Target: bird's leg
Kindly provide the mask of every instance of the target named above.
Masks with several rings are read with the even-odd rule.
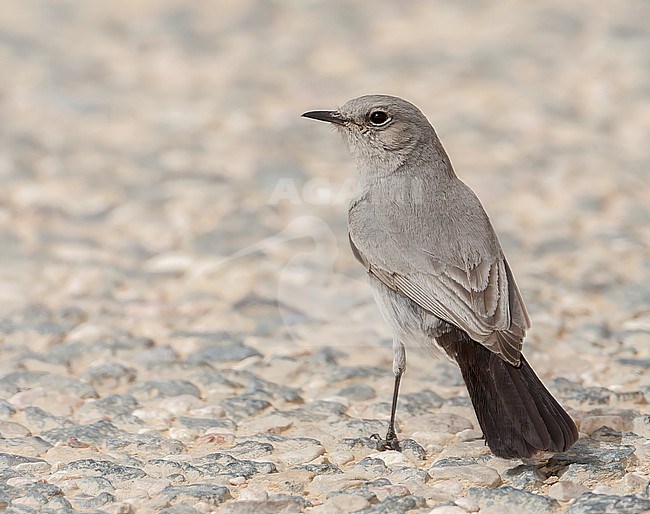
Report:
[[[395,450],[400,451],[399,443],[395,428],[395,419],[401,378],[406,368],[406,357],[404,345],[396,339],[393,340],[393,372],[395,377],[393,394],[390,420],[387,434],[385,440],[379,440],[379,447],[383,450]],[[380,439],[378,435],[373,437]]]

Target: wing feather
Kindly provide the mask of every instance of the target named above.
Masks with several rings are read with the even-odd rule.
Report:
[[[479,342],[511,364],[518,365],[526,332],[531,325],[523,300],[504,256],[500,254],[492,261],[484,260],[466,269],[433,261],[427,272],[394,273],[368,261],[350,237],[350,242],[355,256],[369,272],[391,289],[405,295],[425,310],[465,331],[474,340]]]

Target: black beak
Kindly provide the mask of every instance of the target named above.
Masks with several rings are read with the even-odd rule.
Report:
[[[336,124],[340,125],[344,125],[348,120],[344,117],[337,111],[327,111],[320,110],[316,111],[312,111],[306,112],[301,116],[304,117]]]

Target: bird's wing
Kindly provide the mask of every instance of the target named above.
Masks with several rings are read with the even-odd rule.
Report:
[[[507,262],[502,254],[489,261],[485,260],[465,269],[452,265],[432,261],[432,265],[424,272],[391,272],[368,260],[350,237],[350,243],[355,256],[371,274],[390,288],[406,296],[427,311],[467,332],[472,339],[480,343],[511,364],[518,365],[524,338],[530,322],[524,303]]]

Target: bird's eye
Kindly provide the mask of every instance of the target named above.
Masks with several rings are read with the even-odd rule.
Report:
[[[376,126],[380,126],[385,124],[390,121],[390,117],[385,111],[377,110],[370,113],[369,119],[372,124]]]

